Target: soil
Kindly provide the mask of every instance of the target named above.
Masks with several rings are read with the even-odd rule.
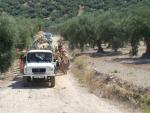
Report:
[[[139,57],[141,56],[133,57],[128,56],[130,55],[124,54],[123,53],[121,54],[107,56],[97,57],[90,57],[90,59],[88,59],[88,64],[89,64],[97,71],[101,73],[107,74],[110,75],[115,76],[122,79],[123,80],[127,81],[135,85],[136,86],[146,88],[150,88],[150,59],[143,59]]]
[[[136,113],[131,110],[125,110],[127,109],[120,105],[122,104],[113,103],[109,101],[102,98],[99,98],[93,94],[89,93],[87,89],[83,87],[80,87],[77,82],[73,77],[71,73],[68,73],[68,75],[60,76],[56,77],[56,84],[55,88],[48,88],[46,83],[34,83],[30,86],[26,88],[22,87],[22,75],[16,74],[17,73],[13,73],[10,75],[14,74],[12,78],[13,79],[8,79],[4,81],[2,79],[3,84],[1,84],[0,93],[0,112],[3,113],[55,113]]]

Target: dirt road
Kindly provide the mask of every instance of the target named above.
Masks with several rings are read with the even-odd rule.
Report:
[[[0,113],[129,113],[129,112],[125,112],[125,111],[114,104],[111,103],[103,99],[101,99],[90,93],[84,88],[80,87],[76,81],[71,74],[67,74],[69,75],[60,76],[56,78],[56,87],[54,88],[49,88],[44,85],[46,84],[32,84],[34,85],[26,88],[22,87],[22,80],[21,76],[17,75],[12,81],[7,81],[5,84],[1,85],[0,92]],[[131,112],[130,113],[134,113],[135,112]]]

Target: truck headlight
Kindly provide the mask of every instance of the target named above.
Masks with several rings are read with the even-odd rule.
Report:
[[[29,72],[29,68],[25,68],[24,71],[25,75],[26,74]]]
[[[55,69],[51,68],[50,67],[50,71],[53,71]]]

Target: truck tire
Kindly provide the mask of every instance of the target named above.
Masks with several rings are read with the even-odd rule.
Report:
[[[51,88],[55,87],[55,77],[51,77],[50,79],[51,85],[50,86]]]
[[[23,87],[27,87],[28,85],[29,77],[25,76],[23,76]]]

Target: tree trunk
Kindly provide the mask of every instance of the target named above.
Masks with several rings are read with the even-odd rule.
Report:
[[[84,44],[82,43],[80,43],[80,46],[81,52],[84,52]]]
[[[102,41],[100,40],[101,39],[97,40],[96,44],[97,42],[97,46],[98,48],[97,53],[102,52],[104,52],[102,46],[101,45]]]
[[[112,43],[111,45],[110,42],[106,48],[108,48],[112,47]]]
[[[146,50],[146,52],[141,56],[144,57],[150,57],[150,38],[145,38]]]

